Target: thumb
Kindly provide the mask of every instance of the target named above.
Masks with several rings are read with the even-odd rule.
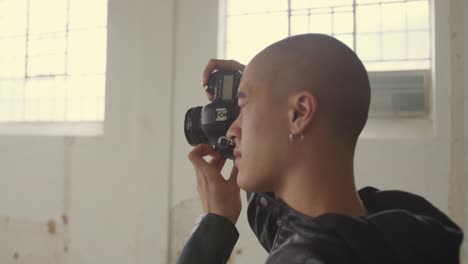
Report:
[[[204,157],[213,153],[213,149],[209,145],[201,144],[199,145],[198,145],[189,153],[188,158],[191,162],[194,167],[203,171],[209,166],[208,162],[205,161],[203,157]]]

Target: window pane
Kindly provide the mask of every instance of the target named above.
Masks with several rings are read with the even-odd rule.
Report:
[[[429,3],[426,1],[415,1],[413,2],[409,2],[407,3],[408,15],[408,29],[428,29],[429,27]]]
[[[47,116],[52,115],[53,108],[51,103],[56,99],[54,95],[56,87],[55,78],[44,78],[42,79],[33,79],[26,81],[25,94],[25,119],[28,121],[47,121]]]
[[[232,49],[228,48],[228,57],[237,54],[241,53],[243,61],[242,62],[246,63],[257,53],[267,46],[274,42],[287,37],[288,31],[287,12],[282,13],[278,13],[260,14],[240,16],[232,16],[228,18],[228,43],[232,45],[239,45],[234,54]]]
[[[0,37],[0,79],[7,78],[24,78],[25,74],[25,50],[26,40],[24,36],[22,37],[14,37],[2,39]]]
[[[42,54],[54,54],[65,53],[66,45],[66,37],[65,33],[60,33],[58,34],[53,34],[34,36],[30,37],[28,42],[28,55],[36,56]]]
[[[0,121],[8,121],[12,120],[10,118],[12,114],[13,102],[12,101],[0,100]]]
[[[382,57],[380,55],[381,51],[380,38],[379,34],[364,34],[360,35],[357,35],[356,46],[357,44],[357,53],[361,60],[378,60]]]
[[[368,4],[383,3],[394,2],[397,0],[356,0],[357,4]]]
[[[27,4],[26,6],[27,0],[4,0],[0,2],[0,38],[6,36],[11,36],[26,35],[26,24]]]
[[[351,34],[347,34],[345,35],[335,35],[334,37],[336,38],[345,44],[351,49],[353,49],[353,36]]]
[[[107,38],[105,29],[96,29],[94,30],[86,30],[70,32],[69,37],[68,69],[68,73],[71,75],[95,73],[104,73],[106,69],[106,58]]]
[[[394,60],[405,59],[406,57],[406,35],[403,33],[388,33],[384,35],[383,36],[382,40],[383,50],[383,59],[386,60]]]
[[[56,75],[65,74],[65,66],[66,60],[65,56],[66,50],[66,36],[64,32],[59,33],[54,33],[34,35],[30,37],[28,45],[28,63],[27,74],[29,77],[41,75]]]
[[[368,68],[377,70],[406,69],[427,69],[430,65],[430,43],[429,4],[428,0],[397,1],[393,0],[357,0],[355,13],[353,13],[353,1],[325,1],[291,0],[291,16],[290,21],[291,35],[307,33],[319,33],[333,35],[351,48],[356,44],[355,50]],[[246,28],[259,22],[255,21],[244,23],[247,16],[239,17],[239,21],[233,21],[228,27],[227,53],[230,58],[238,57],[240,53],[242,58],[252,56],[257,52],[266,47],[267,45],[248,43],[239,38],[235,40],[231,39],[231,32],[238,32],[234,35],[242,35]],[[281,38],[272,38],[268,44]],[[354,28],[354,18],[357,21]],[[285,26],[289,23],[285,20]],[[352,38],[356,35],[356,41]],[[232,0],[228,2],[238,2]],[[264,25],[268,27],[272,25]]]
[[[313,14],[311,15],[310,24],[310,28],[311,32],[317,33],[330,34],[332,33],[332,17],[331,13],[326,13],[324,14]]]
[[[303,15],[297,15],[291,17],[291,35],[296,35],[300,34],[309,33],[309,16]]]
[[[378,5],[367,5],[365,6],[357,6],[356,9],[356,28],[357,32],[376,32],[380,31],[380,6]]]
[[[231,0],[227,2],[228,10],[228,14],[237,14],[252,13],[256,13],[260,12],[262,13],[270,11],[287,11],[288,5],[287,1],[281,0],[257,0],[253,1],[241,0]]]
[[[52,54],[48,55],[28,56],[28,76],[32,76],[32,77],[44,75],[61,75],[65,74],[65,54]]]
[[[107,1],[99,0],[70,0],[70,12],[69,25],[70,29],[84,28],[88,28],[105,27],[107,24]]]
[[[14,57],[25,56],[26,39],[23,35],[23,37],[16,37],[4,38],[0,39],[0,57]],[[1,76],[1,71],[0,74]]]
[[[9,117],[8,116],[8,121],[15,121],[20,120],[23,118],[24,114],[24,84],[23,80],[14,80],[14,87],[12,97],[12,104],[11,111],[12,111]],[[2,120],[0,119],[0,121],[4,121]]]
[[[42,0],[29,0],[29,33],[32,34],[48,33],[53,32],[61,32],[65,31],[67,22],[67,1],[61,0],[47,0],[46,3]]]
[[[104,106],[103,102],[105,82],[104,76],[86,76],[82,77],[78,77],[68,80],[67,87],[69,95],[67,103],[67,119],[74,120],[90,120],[103,119],[105,116],[96,116],[96,113],[103,113]]]
[[[341,6],[352,5],[354,1],[350,0],[336,0],[320,1],[300,0],[291,0],[291,8],[294,9],[304,9],[317,8],[326,7]]]
[[[107,0],[0,0],[0,121],[30,122],[43,121],[102,121],[104,116],[105,71],[107,38]],[[70,102],[79,102],[83,104],[79,106],[75,105],[70,106]],[[74,75],[87,79],[85,81],[77,79]],[[71,87],[75,87],[75,93],[71,93]],[[70,98],[75,95],[80,97],[78,99]],[[70,26],[67,31],[67,22]]]
[[[352,33],[354,29],[353,28],[353,14],[350,12],[341,12],[337,13],[334,13],[334,18],[333,22],[334,28],[334,34],[347,33]]]
[[[408,45],[408,50],[409,58],[411,59],[415,59],[430,58],[430,39],[429,32],[410,32],[409,34]]]
[[[227,33],[226,38],[227,42],[239,41],[241,40],[243,35],[244,29],[250,27],[247,23],[247,17],[238,15],[240,16],[235,15],[237,16],[229,16],[227,19]]]
[[[382,5],[382,31],[392,31],[397,30],[401,31],[406,29],[406,5],[402,3],[397,3],[393,4],[386,4]]]
[[[4,80],[0,81],[0,99],[7,101],[12,100],[14,97],[15,81],[13,80]]]
[[[16,79],[20,78],[24,78],[25,73],[24,62],[24,57],[0,57],[0,79],[10,79],[14,78]]]

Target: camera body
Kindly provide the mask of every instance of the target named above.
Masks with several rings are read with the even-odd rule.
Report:
[[[226,138],[227,131],[231,125],[237,118],[239,114],[239,108],[237,102],[237,92],[241,77],[241,72],[236,70],[229,70],[227,71],[216,71],[210,75],[208,85],[206,89],[207,92],[214,95],[213,101],[207,105],[190,108],[186,113],[184,123],[184,130],[185,136],[189,144],[193,146],[200,144],[209,144],[223,156],[229,159],[234,159],[233,150],[235,146],[232,140]]]

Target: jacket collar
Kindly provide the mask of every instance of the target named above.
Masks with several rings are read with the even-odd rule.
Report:
[[[274,192],[269,192],[265,193],[260,193],[256,198],[255,202],[258,207],[263,208],[269,212],[273,217],[279,220],[284,223],[297,222],[302,222],[300,223],[308,222],[312,223],[318,218],[327,215],[336,215],[338,214],[328,213],[315,217],[311,217],[304,214],[294,209],[287,204],[283,201],[275,196]],[[367,201],[372,194],[379,190],[372,187],[366,187],[358,191],[359,195],[369,213],[369,214],[373,213],[373,206],[369,206]]]

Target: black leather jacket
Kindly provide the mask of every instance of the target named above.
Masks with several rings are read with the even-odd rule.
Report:
[[[345,263],[459,263],[459,251],[463,236],[462,231],[444,214],[420,196],[400,191],[380,191],[370,186],[359,191],[360,197],[369,213],[367,216],[357,217],[329,213],[312,218],[296,211],[280,200],[275,199],[273,193],[248,194],[248,221],[261,244],[269,254],[266,263],[303,263],[314,264]],[[190,237],[176,263],[180,264],[195,263],[208,263],[219,264],[227,262],[239,235],[234,225],[224,217],[208,213],[202,219]]]

